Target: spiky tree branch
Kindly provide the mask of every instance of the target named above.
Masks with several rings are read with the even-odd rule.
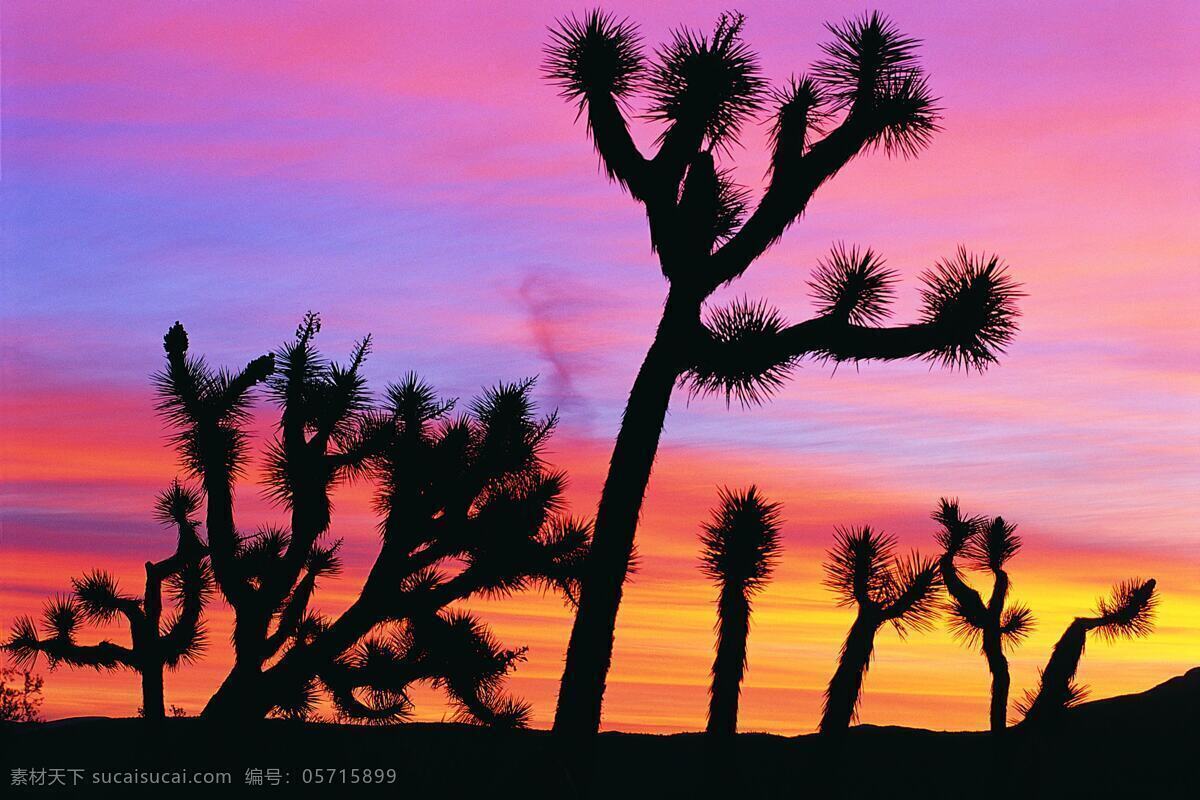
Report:
[[[1037,726],[1056,723],[1064,711],[1081,700],[1086,694],[1086,689],[1076,684],[1075,676],[1085,648],[1088,633],[1095,631],[1106,640],[1141,638],[1152,633],[1158,599],[1155,580],[1132,579],[1117,584],[1108,597],[1099,599],[1095,616],[1076,618],[1067,628],[1056,644],[1045,667],[1040,673],[1039,687],[1036,692],[1027,692],[1024,700],[1016,705],[1022,716],[1022,725]]]
[[[245,424],[248,420],[252,388],[266,379],[274,370],[273,355],[260,356],[236,373],[211,369],[203,359],[190,356],[188,336],[182,325],[176,322],[163,338],[167,359],[166,367],[155,375],[160,414],[174,428],[173,441],[186,467],[201,480],[207,501],[206,528],[214,577],[223,595],[234,606],[252,600],[253,588],[236,563],[239,537],[234,527],[232,485],[245,465]]]
[[[961,248],[953,260],[940,263],[923,277],[921,321],[906,326],[886,327],[864,324],[882,318],[893,295],[891,273],[871,250],[860,252],[838,245],[820,268],[812,285],[821,315],[801,323],[786,325],[781,314],[764,303],[737,302],[712,314],[699,333],[684,380],[697,392],[721,394],[747,405],[761,403],[777,391],[796,364],[805,357],[843,361],[922,359],[948,367],[983,370],[995,362],[1016,333],[1016,299],[1022,295],[996,256],[975,256]]]
[[[552,29],[543,69],[547,77],[560,88],[562,97],[578,104],[579,114],[586,117],[588,131],[609,177],[628,189],[635,198],[645,201],[651,194],[648,163],[633,141],[620,105],[640,88],[645,69],[640,37],[634,25],[596,9],[581,19],[572,16],[560,21],[558,29]]]
[[[931,95],[917,57],[919,40],[904,36],[892,22],[876,13],[827,26],[835,38],[823,46],[826,58],[814,65],[811,78],[789,87],[777,109],[771,179],[759,205],[736,236],[714,254],[704,286],[714,288],[741,275],[802,214],[815,191],[864,149],[879,147],[890,155],[916,156],[939,129],[937,100]],[[821,139],[805,147],[817,109],[821,113],[845,111],[844,120]]]

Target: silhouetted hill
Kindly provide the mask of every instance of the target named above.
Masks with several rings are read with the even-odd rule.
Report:
[[[948,733],[896,727],[856,726],[839,742],[812,735],[792,737],[745,733],[724,749],[701,734],[654,735],[605,733],[598,742],[597,795],[616,798],[724,797],[733,798],[786,797],[1015,797],[1193,796],[1200,735],[1200,668],[1145,692],[1086,703],[1073,710],[1057,731],[1038,734],[1016,729],[999,744],[983,732]],[[13,769],[54,768],[94,771],[229,771],[232,787],[181,792],[177,786],[168,795],[257,796],[300,792],[308,770],[337,769],[369,768],[396,769],[396,783],[352,787],[352,794],[381,791],[395,797],[575,797],[547,731],[500,731],[454,724],[409,724],[385,728],[269,721],[229,731],[196,719],[172,719],[155,731],[141,720],[87,717],[33,725],[7,725],[1,728],[3,781],[8,790]],[[248,769],[280,770],[281,787],[244,785]],[[43,796],[47,789],[5,791],[5,797]],[[163,795],[163,787],[144,787],[137,794]],[[342,795],[343,786],[317,788],[317,792]]]
[[[1072,724],[1085,726],[1146,725],[1194,731],[1200,718],[1200,666],[1180,676],[1171,679],[1145,692],[1102,699],[1082,704],[1071,712],[1069,719]]]

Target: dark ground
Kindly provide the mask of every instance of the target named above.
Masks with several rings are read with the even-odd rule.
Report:
[[[983,733],[943,733],[895,727],[857,726],[838,742],[811,735],[790,738],[746,733],[722,748],[696,733],[664,736],[606,733],[598,740],[594,796],[609,798],[756,798],[1129,797],[1200,797],[1200,672],[1200,667],[1146,692],[1088,703],[1073,710],[1058,730],[1038,735],[1017,729],[998,742]],[[577,798],[549,735],[543,731],[499,731],[449,724],[411,724],[379,728],[269,721],[235,730],[214,727],[198,719],[169,720],[157,730],[138,719],[79,718],[50,723],[0,726],[0,795],[13,798],[45,796],[63,789],[12,786],[14,769],[82,769],[84,774],[72,794],[102,798],[136,795],[230,797],[291,794],[336,797],[369,794],[419,798]],[[91,772],[150,770],[229,771],[231,785],[205,788],[95,786]],[[395,769],[396,782],[377,785],[351,784],[353,768]],[[281,787],[246,785],[247,769],[280,769]],[[335,783],[314,786],[312,770],[336,769]]]

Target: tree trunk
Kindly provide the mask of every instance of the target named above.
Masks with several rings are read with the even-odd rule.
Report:
[[[270,710],[270,704],[264,706],[265,698],[261,680],[263,663],[265,659],[265,644],[271,615],[257,603],[246,600],[236,607],[233,640],[235,660],[230,672],[206,705],[202,713],[203,717],[219,717],[225,719],[262,719]],[[244,709],[237,708],[237,704],[246,704]]]
[[[141,668],[142,700],[143,715],[146,720],[157,721],[165,719],[165,708],[164,691],[163,668],[161,663],[142,663]]]
[[[559,692],[554,728],[555,733],[572,737],[590,737],[599,730],[605,681],[611,662],[616,617],[632,552],[638,518],[653,465],[672,390],[683,366],[680,340],[686,321],[698,319],[699,304],[668,300],[661,324],[633,385],[618,433],[598,508],[588,566],[582,585]]]
[[[237,545],[237,536],[234,525],[232,492],[226,474],[216,474],[217,470],[205,469],[203,485],[207,502],[206,521],[210,561],[215,581],[227,600],[236,607],[243,595],[243,580],[237,571],[235,562]]]
[[[860,609],[843,646],[837,669],[828,686],[824,708],[819,728],[821,733],[835,733],[848,728],[854,716],[865,673],[868,669],[873,647],[874,636],[881,622]]]
[[[272,709],[267,694],[261,685],[262,672],[235,665],[217,690],[209,699],[201,713],[202,718],[226,721],[246,721],[263,719]]]
[[[138,666],[141,676],[143,717],[148,720],[165,720],[165,709],[162,654],[159,641],[162,606],[162,579],[154,563],[147,561],[144,565],[146,580],[142,606],[143,613],[139,623],[131,623],[131,637],[135,651],[139,653]]]
[[[998,629],[984,633],[983,647],[992,678],[991,694],[989,715],[990,729],[993,733],[1001,733],[1006,729],[1007,719],[1007,708],[1010,683],[1010,676],[1008,663],[1003,651],[1001,637]]]
[[[732,735],[736,733],[740,688],[746,663],[746,645],[749,627],[750,607],[739,587],[724,586],[722,590],[719,606],[719,621],[717,651],[712,670],[712,679],[707,731],[711,735]]]
[[[1065,709],[1071,698],[1071,686],[1086,644],[1086,633],[1096,624],[1097,620],[1086,618],[1076,618],[1068,627],[1053,649],[1052,654],[1043,671],[1038,694],[1025,716],[1024,722],[1036,724],[1055,718]]]
[[[327,629],[313,642],[291,650],[265,672],[261,668],[261,663],[236,662],[232,670],[205,706],[201,717],[231,721],[261,720],[268,715],[281,697],[318,674],[323,664],[329,663],[369,631],[379,617],[372,609],[380,583],[388,573],[382,562],[387,558],[381,554],[366,581],[358,599]]]

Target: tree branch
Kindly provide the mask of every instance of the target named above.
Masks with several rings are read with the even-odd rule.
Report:
[[[752,262],[764,253],[803,212],[814,193],[823,183],[831,178],[870,142],[874,131],[866,115],[860,112],[852,112],[841,124],[797,159],[780,163],[773,172],[770,183],[759,204],[740,230],[713,254],[700,280],[705,295],[742,274]]]
[[[761,326],[733,337],[703,326],[692,353],[694,382],[706,391],[721,388],[726,379],[721,372],[736,364],[738,374],[729,376],[729,380],[746,381],[748,375],[768,374],[777,384],[779,371],[788,369],[798,360],[805,357],[827,358],[837,361],[884,360],[920,358],[981,369],[992,359],[986,357],[994,350],[999,350],[1005,342],[983,341],[985,358],[967,358],[959,355],[964,341],[975,342],[979,337],[970,329],[951,321],[942,322],[937,320],[890,327],[864,326],[830,316],[824,316],[779,329]]]
[[[994,579],[993,590],[988,603],[988,612],[997,623],[1001,618],[1010,585],[1010,581],[1006,571],[998,568],[994,573]]]
[[[945,553],[939,560],[939,566],[943,582],[948,592],[958,604],[962,614],[973,626],[981,630],[988,626],[988,608],[984,605],[981,595],[964,581],[959,574],[951,554]]]
[[[61,661],[73,666],[92,667],[99,669],[115,669],[121,667],[138,669],[138,660],[133,650],[106,640],[93,645],[82,645],[59,638],[41,639],[35,648],[53,661]]]
[[[610,93],[592,92],[587,95],[587,120],[594,144],[609,177],[624,186],[636,200],[646,202],[652,193],[649,164],[637,147],[629,131],[627,122],[615,98]]]

